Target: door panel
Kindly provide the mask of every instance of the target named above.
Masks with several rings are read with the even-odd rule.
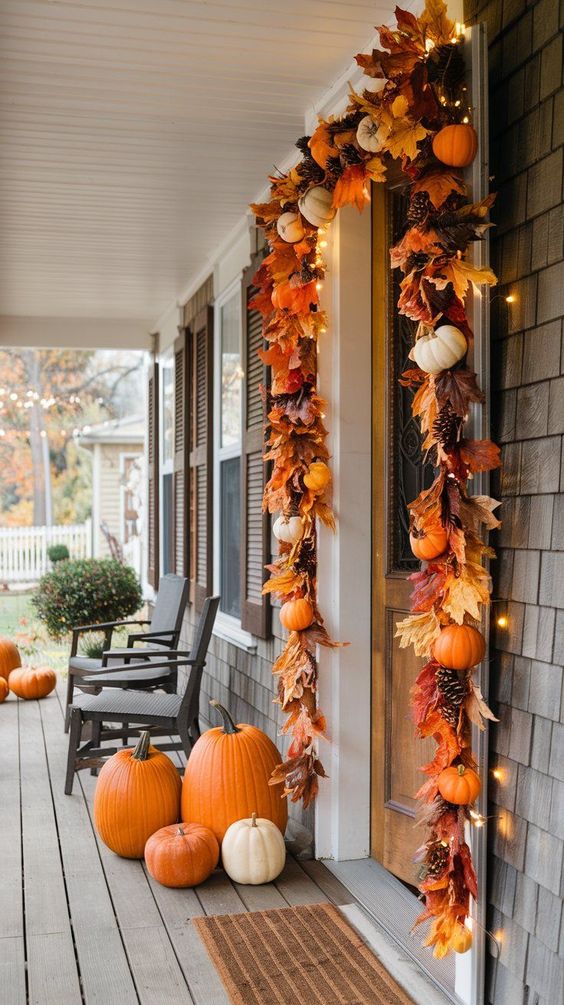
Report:
[[[395,637],[395,624],[408,613],[411,587],[408,577],[419,566],[410,551],[406,506],[432,479],[432,467],[421,465],[420,430],[411,415],[411,394],[399,385],[398,378],[409,363],[407,358],[413,337],[412,323],[396,314],[400,275],[389,268],[389,248],[400,235],[405,215],[404,197],[401,190],[379,186],[373,190],[373,579],[373,641],[372,768],[371,844],[373,856],[403,881],[416,886],[418,868],[413,862],[414,853],[424,838],[424,831],[415,821],[416,806],[414,795],[424,779],[418,767],[432,758],[433,742],[416,740],[410,709],[410,692],[422,663],[410,650],[401,650]]]

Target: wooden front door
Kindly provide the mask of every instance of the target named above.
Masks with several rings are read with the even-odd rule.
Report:
[[[414,794],[425,779],[417,767],[432,758],[433,742],[416,739],[410,711],[410,690],[422,664],[411,649],[400,649],[395,634],[395,624],[409,612],[410,574],[419,567],[410,550],[406,505],[432,480],[432,468],[422,466],[418,423],[411,416],[411,392],[400,387],[398,379],[409,363],[408,355],[413,339],[414,323],[398,315],[396,307],[401,277],[399,270],[390,270],[389,248],[400,236],[405,222],[406,200],[400,188],[388,188],[373,186],[373,289],[373,486],[372,709],[371,853],[385,868],[412,886],[417,884],[418,866],[412,861],[415,851],[425,838],[425,830],[416,824]]]

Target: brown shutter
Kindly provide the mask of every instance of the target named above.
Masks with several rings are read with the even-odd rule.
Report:
[[[191,376],[189,406],[189,509],[188,520],[190,545],[189,552],[190,599],[194,603],[196,611],[201,610],[205,598],[212,594],[212,576],[213,482],[212,450],[213,446],[213,310],[209,305],[197,315],[189,331],[190,370]]]
[[[188,494],[186,490],[186,473],[188,469],[188,438],[187,409],[189,382],[189,356],[187,346],[188,341],[186,332],[182,330],[174,345],[174,471],[173,475],[174,557],[174,566],[177,575],[184,576],[188,575]]]
[[[148,557],[147,580],[154,589],[158,588],[159,572],[159,448],[158,444],[159,426],[159,372],[158,363],[154,360],[149,371],[147,400],[148,460],[148,514],[147,527]]]
[[[251,282],[262,256],[257,256],[243,275],[242,292],[243,322],[242,327],[243,396],[243,429],[241,467],[242,504],[241,509],[241,624],[244,629],[261,638],[267,638],[271,632],[271,610],[269,598],[262,595],[262,586],[266,578],[265,564],[270,561],[270,519],[261,509],[266,476],[266,465],[263,460],[265,411],[259,385],[267,383],[267,369],[258,357],[258,350],[264,346],[261,313],[249,309],[249,303],[256,291]]]

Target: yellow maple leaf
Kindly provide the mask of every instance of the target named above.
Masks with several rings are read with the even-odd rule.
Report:
[[[368,173],[368,177],[374,182],[379,183],[386,181],[386,171],[385,166],[381,158],[377,154],[364,163]]]
[[[393,100],[391,107],[392,113],[395,118],[402,118],[406,117],[409,106],[406,96],[400,94]]]
[[[378,130],[377,136],[391,156],[398,159],[404,156],[413,161],[418,154],[417,143],[425,138],[429,131],[418,122],[403,118],[394,120],[390,129],[385,125]]]
[[[426,0],[425,7],[419,19],[419,23],[427,38],[431,39],[436,45],[442,45],[449,42],[454,36],[455,24],[447,16],[447,6],[444,0]]]
[[[461,567],[460,575],[449,577],[445,585],[442,610],[450,616],[455,623],[462,624],[466,615],[476,620],[480,620],[480,604],[488,604],[490,600],[490,578],[488,572],[479,564],[468,562]]]
[[[396,630],[395,637],[400,639],[399,648],[406,648],[412,644],[416,655],[424,657],[429,655],[433,643],[440,633],[440,623],[435,613],[432,609],[429,613],[417,614],[412,614],[403,620],[396,623]]]
[[[426,278],[439,290],[445,289],[449,282],[452,283],[454,292],[458,299],[462,301],[468,287],[471,282],[477,286],[485,284],[492,286],[497,285],[497,277],[491,268],[474,266],[463,259],[453,258],[449,263],[440,266],[440,274],[430,275],[425,273]]]

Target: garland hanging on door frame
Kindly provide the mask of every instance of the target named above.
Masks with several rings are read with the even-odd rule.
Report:
[[[499,466],[499,448],[489,440],[468,440],[463,431],[471,405],[484,399],[465,357],[473,339],[464,304],[472,284],[496,284],[492,269],[475,267],[465,256],[470,242],[483,238],[494,195],[472,205],[461,171],[477,153],[477,136],[469,122],[461,30],[448,17],[443,0],[428,0],[420,18],[396,7],[397,28],[380,27],[381,49],[355,58],[373,84],[358,95],[353,89],[344,116],[321,121],[312,136],[297,140],[302,159],[286,174],[271,178],[271,201],[251,206],[266,234],[269,250],[254,279],[259,291],[251,304],[263,314],[263,335],[269,346],[260,357],[271,368],[272,384],[266,391],[268,434],[265,458],[273,467],[264,495],[264,508],[279,515],[273,527],[280,549],[263,590],[281,599],[280,621],[290,632],[285,649],[274,665],[280,703],[288,717],[282,731],[292,735],[286,761],[273,773],[272,784],[284,782],[285,793],[307,806],[316,795],[323,768],[316,752],[317,738],[325,735],[326,721],[316,702],[318,672],[316,645],[332,646],[316,602],[316,519],[334,529],[334,518],[327,498],[331,479],[322,401],[316,392],[318,341],[328,325],[318,302],[325,269],[326,230],[339,208],[352,203],[361,212],[369,198],[369,182],[385,182],[387,160],[398,159],[406,176],[409,202],[403,237],[391,251],[391,265],[404,273],[397,310],[418,324],[409,367],[401,383],[416,390],[411,408],[421,423],[424,453],[437,469],[434,483],[409,505],[412,549],[424,564],[413,576],[412,613],[397,626],[401,647],[412,645],[416,655],[427,659],[413,689],[413,712],[418,735],[436,739],[436,757],[421,769],[428,778],[418,794],[430,836],[419,854],[424,911],[419,920],[433,919],[427,942],[438,956],[468,949],[473,938],[466,922],[472,896],[477,897],[476,878],[463,830],[480,787],[471,746],[471,721],[483,728],[483,718],[493,718],[471,674],[484,655],[486,645],[478,626],[482,607],[490,601],[490,578],[484,562],[494,554],[479,534],[500,525],[493,513],[498,503],[489,497],[468,495],[468,483],[473,474]]]

